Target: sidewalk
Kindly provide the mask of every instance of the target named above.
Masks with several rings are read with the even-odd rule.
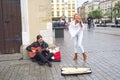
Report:
[[[99,32],[112,35],[116,35],[120,36],[120,28],[107,27],[95,27],[95,32]]]
[[[120,78],[120,41],[120,37],[115,35],[111,35],[111,34],[115,34],[120,35],[119,31],[120,29],[118,28],[105,28],[101,27],[97,28],[97,26],[95,29],[90,31],[86,30],[85,29],[83,41],[83,45],[87,53],[88,58],[87,59],[87,63],[84,63],[81,52],[81,50],[79,54],[78,53],[79,57],[77,63],[73,60],[73,43],[67,30],[64,31],[64,38],[56,38],[55,40],[55,44],[60,47],[61,54],[62,58],[62,61],[60,62],[52,62],[52,68],[48,67],[47,65],[43,66],[37,65],[39,64],[34,63],[29,60],[20,60],[2,61],[0,63],[0,80],[119,80]],[[65,66],[70,66],[75,67],[73,66],[86,67],[91,67],[92,71],[92,74],[66,76],[61,76],[61,68]]]

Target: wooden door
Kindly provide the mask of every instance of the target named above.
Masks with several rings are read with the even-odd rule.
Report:
[[[0,0],[0,54],[11,53],[20,53],[20,47],[22,43],[22,39],[21,24],[21,17],[20,4],[20,0]]]

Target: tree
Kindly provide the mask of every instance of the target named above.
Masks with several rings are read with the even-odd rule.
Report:
[[[101,19],[103,17],[102,12],[101,10],[97,9],[93,11],[91,11],[88,15],[88,17],[92,17],[94,19]]]
[[[115,6],[113,8],[113,17],[116,17],[114,18],[119,17],[120,17],[120,2],[119,0],[116,4],[115,2]]]
[[[103,15],[104,17],[111,18],[111,11],[108,11],[104,14]]]

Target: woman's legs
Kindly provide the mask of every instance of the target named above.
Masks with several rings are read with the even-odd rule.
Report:
[[[78,47],[81,48],[83,54],[85,52],[82,44],[83,34],[82,33],[78,35]]]
[[[73,38],[74,42],[74,53],[75,53],[79,52],[77,51],[78,49],[78,36],[76,36]]]
[[[77,54],[78,50],[77,52],[78,48],[78,36],[76,36],[73,38],[74,42],[74,58],[72,59],[77,60],[78,56]]]
[[[83,33],[79,33],[81,34],[75,36],[74,39],[74,52],[75,54],[73,59],[76,60],[77,60],[78,56],[77,53],[78,55],[78,50],[80,47],[83,55],[84,62],[86,60],[87,56],[85,51],[84,50],[83,46],[82,45]]]
[[[87,56],[85,51],[84,50],[83,46],[82,45],[83,33],[82,33],[78,35],[78,46],[81,48],[83,56],[84,61],[86,61]]]

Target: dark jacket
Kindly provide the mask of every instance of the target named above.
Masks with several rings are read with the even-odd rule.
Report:
[[[49,47],[47,43],[43,41],[44,42],[40,43],[37,41],[35,42],[34,42],[30,45],[27,47],[26,48],[27,51],[32,51],[31,47],[41,47],[43,52],[45,52],[47,47]]]

